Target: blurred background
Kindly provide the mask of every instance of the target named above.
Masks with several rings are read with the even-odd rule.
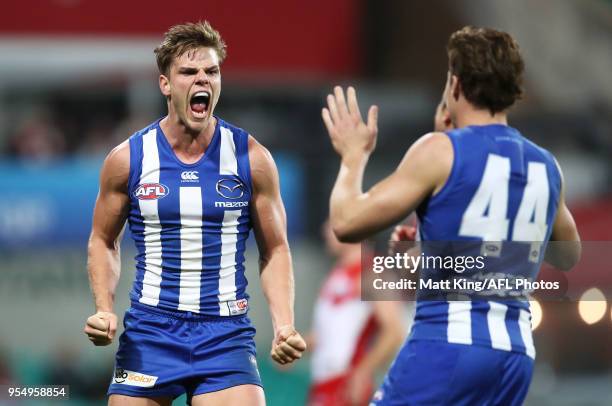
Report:
[[[509,31],[519,41],[526,64],[525,99],[512,111],[511,124],[555,154],[564,170],[567,197],[584,240],[608,241],[612,231],[612,0],[431,1],[427,2],[357,0],[263,1],[184,0],[172,7],[168,2],[144,1],[39,0],[35,2],[5,2],[0,8],[0,185],[0,331],[0,384],[71,384],[71,404],[105,404],[105,392],[112,374],[115,346],[95,349],[81,332],[86,319],[94,310],[86,273],[86,245],[101,164],[106,153],[137,130],[165,114],[165,101],[159,93],[153,50],[171,24],[208,19],[228,43],[228,56],[223,66],[223,93],[216,114],[247,130],[271,150],[279,166],[282,192],[288,215],[289,235],[295,262],[297,327],[305,333],[310,329],[313,305],[322,281],[333,264],[319,235],[338,164],[319,116],[325,97],[334,84],[356,84],[362,108],[374,103],[380,106],[378,145],[367,170],[368,186],[391,171],[414,140],[432,129],[434,109],[441,96],[447,69],[445,47],[449,34],[467,24],[489,26]],[[540,321],[535,331],[538,355],[535,374],[526,405],[612,405],[612,308],[604,299],[593,313],[580,313],[576,302],[541,303]],[[274,368],[267,357],[273,333],[266,305],[260,292],[254,243],[250,244],[248,267],[252,305],[250,314],[258,330],[259,365],[270,405],[303,405],[309,383],[309,363],[301,362],[287,372]],[[133,276],[134,247],[128,235],[122,247],[123,271],[115,308],[120,316],[128,306],[128,293]]]

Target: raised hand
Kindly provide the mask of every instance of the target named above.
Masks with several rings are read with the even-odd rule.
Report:
[[[345,99],[344,90],[339,86],[334,87],[334,94],[327,95],[327,107],[322,109],[322,117],[335,150],[343,158],[355,154],[369,154],[374,150],[377,136],[377,126],[378,106],[373,106],[369,107],[367,124],[363,121],[358,104],[355,89],[352,87],[348,87]]]

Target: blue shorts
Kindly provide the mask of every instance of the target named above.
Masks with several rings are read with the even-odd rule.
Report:
[[[441,405],[501,405],[506,406],[521,405],[526,397],[531,380],[534,360],[524,354],[493,349],[481,346],[454,344],[441,341],[409,340],[402,348],[379,389],[374,395],[370,405],[380,406]]]
[[[254,340],[255,329],[245,315],[224,317],[205,316],[189,312],[172,312],[133,302],[131,307],[126,313],[124,319],[124,331],[120,338],[113,377],[107,394],[120,394],[139,397],[170,397],[174,398],[186,393],[189,399],[195,395],[217,391],[238,385],[251,384],[262,386],[256,362],[256,352]]]

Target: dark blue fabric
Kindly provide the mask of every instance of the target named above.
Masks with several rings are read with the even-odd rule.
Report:
[[[482,347],[423,340],[410,340],[404,345],[379,389],[374,395],[371,405],[380,406],[409,406],[413,405],[444,406],[474,406],[518,406],[522,404],[527,394],[532,376],[534,361],[527,355]]]
[[[119,340],[119,348],[116,358],[115,370],[131,371],[158,378],[153,387],[138,387],[124,382],[119,384],[114,376],[107,394],[120,394],[143,397],[177,397],[186,392],[188,396],[215,391],[239,385],[250,384],[262,386],[256,362],[256,350],[254,341],[255,329],[246,315],[229,317],[211,316],[181,311],[171,312],[134,302],[124,317],[124,331]]]

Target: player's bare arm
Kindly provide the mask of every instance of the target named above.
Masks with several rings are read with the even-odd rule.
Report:
[[[88,318],[84,330],[90,340],[97,346],[110,344],[115,334],[117,326],[117,317],[114,313],[113,309],[115,289],[120,275],[120,236],[126,220],[129,202],[127,191],[127,187],[129,172],[129,145],[127,140],[111,151],[105,160],[101,171],[99,192],[94,209],[93,224],[88,246],[88,271],[91,289],[94,297],[96,313]]]
[[[557,164],[561,178],[562,183],[557,213],[553,225],[550,241],[545,254],[545,261],[562,271],[567,271],[574,267],[580,259],[581,255],[581,247],[580,238],[575,221],[565,201],[564,190],[564,179],[559,165]]]
[[[282,365],[300,358],[306,347],[305,341],[295,329],[293,308],[294,300],[294,283],[291,257],[286,230],[286,213],[281,199],[278,172],[271,154],[251,136],[249,142],[249,156],[253,186],[253,202],[252,206],[253,228],[260,254],[260,273],[262,288],[269,305],[274,331],[274,339],[272,344],[271,355],[274,360]]]
[[[364,171],[370,155],[374,150],[377,134],[377,110],[375,106],[370,107],[367,124],[362,120],[354,88],[348,87],[346,100],[342,88],[335,87],[333,95],[328,95],[327,101],[328,107],[323,109],[322,116],[334,147],[341,158],[341,166],[330,198],[330,220],[334,231],[341,241],[350,242],[361,240],[403,219],[415,209],[427,196],[437,193],[446,181],[452,167],[453,153],[452,144],[445,134],[438,132],[430,133],[422,137],[411,146],[394,172],[364,193],[362,189]]]
[[[417,230],[415,221],[414,225],[404,224],[400,224],[395,227],[390,237],[389,244],[389,255],[393,255],[397,252],[399,247],[406,248],[404,241],[414,241],[416,238],[416,234]],[[443,97],[437,106],[434,117],[434,132],[446,132],[454,129],[454,126],[450,117],[450,114],[446,106],[446,102]],[[408,251],[412,251],[412,255],[418,255],[418,248],[415,247]]]

